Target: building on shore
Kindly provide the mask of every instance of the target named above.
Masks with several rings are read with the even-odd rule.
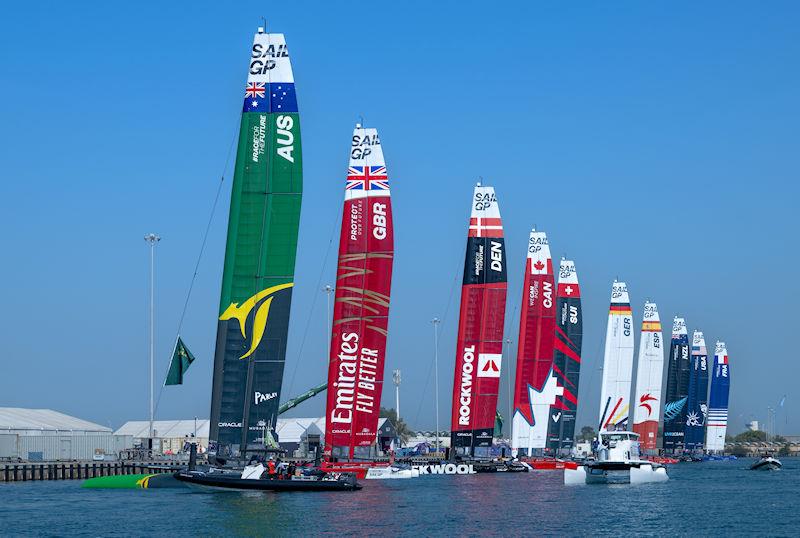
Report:
[[[114,459],[119,452],[132,446],[134,440],[130,437],[113,435],[111,428],[48,409],[35,409],[0,407],[0,460],[13,461],[65,461],[101,459]]]
[[[166,455],[177,454],[185,450],[187,442],[195,442],[198,446],[198,450],[201,454],[207,449],[209,434],[209,419],[183,419],[181,420],[158,420],[153,422],[154,451],[159,454]],[[150,422],[146,420],[127,421],[113,433],[119,436],[129,436],[133,438],[133,446],[138,447],[147,446],[147,440],[150,436]]]

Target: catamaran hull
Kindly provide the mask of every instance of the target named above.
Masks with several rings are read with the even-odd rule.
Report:
[[[604,484],[638,484],[668,481],[668,476],[664,467],[657,464],[645,463],[605,462],[598,465],[581,465],[574,469],[565,469],[564,479],[565,485]]]
[[[420,473],[418,469],[405,469],[389,466],[391,467],[373,467],[367,470],[365,477],[365,479],[372,480],[395,479],[403,479],[419,477]]]
[[[216,476],[201,473],[185,472],[178,472],[173,475],[175,479],[194,489],[212,491],[351,491],[363,488],[356,480],[354,476],[344,476],[336,480],[292,480],[244,479],[220,474]]]

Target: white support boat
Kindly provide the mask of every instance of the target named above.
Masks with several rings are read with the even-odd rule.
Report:
[[[751,465],[750,470],[778,470],[782,468],[782,463],[777,459],[770,455],[766,455]]]
[[[639,446],[639,435],[629,431],[604,431],[599,434],[599,446],[596,460],[587,462],[573,470],[568,468],[564,470],[564,483],[568,485],[625,483],[636,484],[667,481],[668,477],[664,466],[654,462],[640,459]]]
[[[365,478],[369,480],[386,479],[402,479],[419,477],[420,471],[407,465],[393,464],[393,465],[374,467],[370,467],[367,471]]]

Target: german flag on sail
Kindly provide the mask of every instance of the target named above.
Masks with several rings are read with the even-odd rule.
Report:
[[[623,303],[621,304],[611,304],[609,310],[609,315],[628,315],[628,316],[632,315],[631,307],[629,303]]]

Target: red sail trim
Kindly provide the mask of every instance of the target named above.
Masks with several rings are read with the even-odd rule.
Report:
[[[574,386],[574,384],[569,380],[561,369],[554,363],[552,367],[554,372],[557,373],[560,379],[567,382],[568,383],[572,386]]]
[[[556,338],[554,342],[554,347],[569,357],[579,363],[581,362],[581,357],[571,348],[558,338]]]
[[[621,397],[620,399],[618,399],[614,407],[609,414],[603,426],[603,428],[607,428],[608,424],[610,423],[613,416],[614,416],[622,401]]]
[[[563,397],[574,404],[577,405],[577,397],[571,392],[568,389],[564,388],[564,392]]]

